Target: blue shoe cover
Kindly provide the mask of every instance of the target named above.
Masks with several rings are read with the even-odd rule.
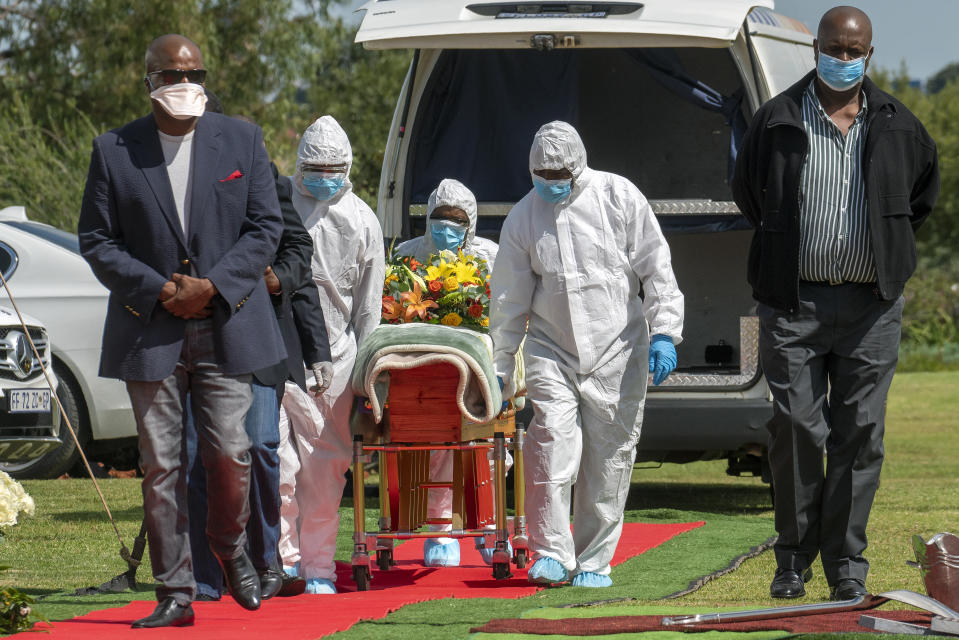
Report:
[[[295,566],[289,567],[283,566],[283,572],[292,577],[299,577],[299,562]]]
[[[305,593],[310,594],[336,594],[337,592],[336,588],[333,582],[327,579],[312,578],[307,580]]]
[[[429,567],[454,567],[460,565],[460,546],[458,541],[444,544],[435,539],[425,539],[423,549],[424,557],[424,564]]]
[[[596,588],[611,587],[613,583],[610,577],[606,575],[602,575],[591,572],[582,572],[573,577],[571,586]]]
[[[568,571],[554,559],[547,556],[538,559],[528,571],[527,576],[529,582],[539,584],[549,584],[566,582],[568,579]]]
[[[476,538],[476,547],[486,565],[492,565],[495,548],[488,548],[484,546],[483,538]],[[507,553],[512,559],[513,552],[513,548],[510,542],[507,540]]]

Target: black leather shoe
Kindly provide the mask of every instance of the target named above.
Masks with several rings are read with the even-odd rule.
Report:
[[[260,583],[261,599],[266,600],[278,594],[283,585],[283,578],[284,574],[278,571],[271,569],[262,569],[257,571]]]
[[[306,581],[303,577],[290,576],[284,572],[282,575],[282,585],[276,596],[283,597],[297,596],[304,593],[306,588]]]
[[[843,578],[838,581],[836,585],[832,586],[830,592],[830,600],[835,601],[840,601],[851,600],[866,595],[867,591],[862,581],[852,578]]]
[[[132,623],[131,628],[147,628],[192,626],[194,622],[194,612],[191,605],[179,605],[173,597],[167,597],[159,604],[151,615],[137,620]]]
[[[770,595],[774,598],[797,598],[805,596],[804,584],[812,578],[812,570],[807,568],[800,572],[790,569],[777,568],[775,575],[770,587]]]
[[[226,583],[232,596],[244,608],[250,610],[256,610],[260,607],[261,601],[260,580],[255,568],[244,551],[238,557],[230,559],[224,558],[218,558],[223,570]]]

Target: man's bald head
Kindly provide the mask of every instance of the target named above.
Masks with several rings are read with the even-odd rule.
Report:
[[[848,6],[837,6],[827,11],[821,18],[817,32],[817,40],[822,41],[834,38],[844,32],[854,32],[862,36],[870,47],[872,38],[872,28],[871,21],[866,13],[856,7]]]
[[[151,42],[147,49],[145,59],[145,65],[147,73],[164,69],[174,68],[181,69],[198,69],[203,68],[202,54],[198,46],[190,39],[178,34],[167,34],[159,37]]]

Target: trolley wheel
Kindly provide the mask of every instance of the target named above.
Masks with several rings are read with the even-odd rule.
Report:
[[[376,562],[379,569],[383,571],[386,571],[396,565],[393,558],[392,550],[387,549],[376,550]]]
[[[352,566],[352,573],[353,579],[357,586],[357,591],[368,591],[370,588],[370,576],[369,569],[364,566]]]
[[[494,579],[499,580],[507,579],[512,577],[508,563],[493,563],[493,575]]]
[[[517,567],[521,569],[526,567],[528,562],[528,551],[525,549],[516,549],[514,557],[514,562]]]

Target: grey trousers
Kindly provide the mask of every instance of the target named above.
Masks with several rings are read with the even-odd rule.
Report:
[[[775,496],[775,522],[779,537],[775,550],[778,567],[803,570],[821,553],[824,572],[830,586],[847,577],[865,581],[869,566],[865,558],[867,521],[878,484],[884,454],[883,443],[885,404],[898,356],[903,300],[881,301],[872,284],[845,284],[835,285],[801,282],[799,287],[800,307],[795,313],[785,313],[762,304],[757,308],[760,321],[760,360],[773,398],[774,414],[767,426],[769,433],[769,459]]]
[[[161,381],[127,381],[127,388],[137,422],[141,468],[144,474],[142,488],[151,562],[154,576],[160,584],[156,591],[158,601],[171,596],[180,604],[187,604],[195,598],[196,591],[190,549],[187,490],[188,465],[185,432],[187,396],[189,392],[198,438],[198,450],[207,475],[208,501],[207,536],[213,553],[224,558],[233,558],[242,553],[245,542],[245,528],[249,515],[250,455],[244,420],[252,400],[251,375],[229,376],[224,374],[215,359],[212,323],[209,319],[188,321],[179,362],[171,375]]]

